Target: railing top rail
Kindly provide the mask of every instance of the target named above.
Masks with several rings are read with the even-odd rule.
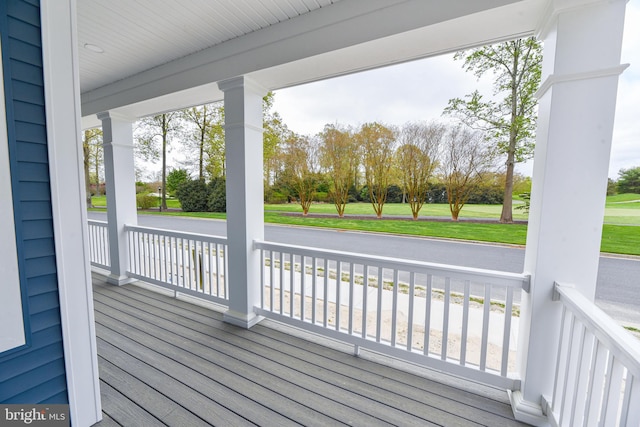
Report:
[[[316,248],[254,240],[254,248],[258,249],[279,251],[288,250],[296,254],[320,258],[339,259],[344,262],[351,262],[386,268],[414,271],[420,273],[429,274],[446,273],[449,277],[467,279],[471,276],[480,281],[485,279],[492,284],[528,290],[529,284],[529,276],[521,273],[514,273],[483,269],[425,262],[347,252],[341,251],[320,249]]]
[[[88,220],[88,224],[98,226],[107,226],[108,224],[108,222],[107,221],[103,221],[90,219]]]
[[[582,323],[628,368],[636,378],[640,378],[640,341],[636,340],[630,340],[629,335],[623,328],[579,291],[570,285],[562,284],[555,282],[555,288],[558,298],[573,314]]]
[[[132,231],[143,232],[153,234],[157,234],[169,237],[183,238],[185,239],[203,241],[212,243],[227,244],[227,238],[223,236],[218,236],[195,233],[184,232],[148,227],[133,225],[125,225],[125,231]]]

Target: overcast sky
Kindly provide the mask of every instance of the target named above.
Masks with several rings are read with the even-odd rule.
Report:
[[[338,123],[354,126],[373,121],[400,126],[409,121],[438,120],[451,97],[462,97],[477,88],[490,96],[492,83],[487,79],[479,82],[471,73],[465,73],[462,67],[462,61],[453,61],[453,54],[407,63],[281,90],[276,92],[274,110],[278,112],[291,130],[302,134],[313,135],[321,131],[326,123]],[[609,176],[616,179],[621,168],[640,166],[640,24],[640,2],[628,2],[622,56],[622,63],[632,64],[620,77]],[[530,176],[532,168],[531,164],[519,165],[520,172]]]

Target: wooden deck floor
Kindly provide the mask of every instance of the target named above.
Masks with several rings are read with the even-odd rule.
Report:
[[[522,425],[514,420],[504,391],[475,386],[464,391],[449,382],[410,373],[288,334],[279,329],[260,324],[247,331],[222,322],[220,313],[132,285],[120,287],[106,285],[100,276],[93,276],[97,340],[104,419],[98,426],[146,426],[167,425],[184,427],[209,425],[230,426],[258,425],[271,426],[308,425],[325,426],[346,424],[360,426],[390,425],[409,426],[507,426]]]

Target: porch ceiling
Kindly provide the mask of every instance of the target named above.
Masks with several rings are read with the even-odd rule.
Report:
[[[277,89],[339,75],[452,51],[467,47],[530,34],[534,32],[544,13],[547,0],[453,0],[445,2],[429,0],[187,0],[179,2],[150,0],[79,0],[77,22],[82,113],[87,127],[98,124],[94,114],[109,110],[136,117],[222,99],[215,82],[240,75],[248,75],[269,89]],[[97,53],[85,48],[85,44],[99,46],[105,52]]]

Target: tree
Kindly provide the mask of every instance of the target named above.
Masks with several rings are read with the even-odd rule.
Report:
[[[384,205],[387,199],[387,191],[389,186],[393,164],[394,148],[396,137],[394,130],[376,122],[362,125],[360,131],[355,135],[355,139],[362,149],[362,159],[364,167],[366,184],[369,190],[369,198],[378,219],[381,218]]]
[[[490,158],[485,141],[481,133],[477,131],[473,131],[462,126],[458,126],[449,129],[444,138],[444,146],[441,167],[443,178],[447,193],[447,199],[453,220],[457,221],[461,210],[467,201],[474,188],[480,182],[482,172],[487,165]]]
[[[438,158],[446,128],[443,124],[433,123],[428,124],[422,123],[408,123],[403,128],[400,135],[400,146],[396,153],[396,159],[403,189],[408,199],[414,220],[417,220],[420,211],[427,198],[429,187],[429,181],[438,163]]]
[[[295,134],[291,134],[284,143],[282,150],[283,174],[284,181],[291,187],[296,194],[303,211],[303,216],[307,215],[316,193],[316,170],[314,161],[316,157],[317,146],[311,138]]]
[[[617,182],[610,178],[608,178],[607,184],[607,188],[606,195],[609,196],[617,194]]]
[[[354,177],[359,164],[359,152],[358,145],[354,138],[350,129],[344,128],[337,125],[326,125],[323,131],[320,135],[322,142],[320,150],[320,157],[322,166],[327,170],[332,182],[332,186],[330,195],[335,205],[339,217],[343,217],[345,208],[349,195],[349,189],[353,183]]]
[[[91,171],[92,165],[94,170],[94,176],[96,187],[96,191],[99,195],[100,183],[100,166],[103,157],[102,138],[102,131],[100,128],[86,129],[83,136],[84,171],[85,177],[86,199],[87,207],[89,208],[93,207],[92,202],[91,179],[92,175]]]
[[[172,169],[167,176],[166,183],[167,190],[170,194],[174,194],[179,186],[184,182],[188,181],[190,178],[189,174],[187,170],[182,168],[177,169]]]
[[[269,185],[277,179],[276,173],[280,169],[278,163],[281,144],[290,136],[291,132],[282,119],[278,112],[273,111],[273,106],[275,94],[270,91],[263,99],[263,149],[264,179],[266,184]]]
[[[216,158],[215,162],[219,164],[219,146],[221,140],[224,147],[224,135],[223,131],[224,117],[224,108],[222,102],[211,104],[207,104],[186,109],[182,111],[182,116],[187,123],[193,125],[193,129],[190,133],[190,141],[196,148],[198,152],[198,179],[205,179],[205,170],[215,170],[216,168],[206,165],[208,159]],[[224,150],[222,150],[222,156],[224,159]]]
[[[523,161],[531,157],[535,141],[536,113],[537,100],[534,95],[540,85],[541,73],[542,51],[540,43],[535,38],[530,37],[478,48],[468,51],[457,52],[454,58],[464,60],[464,69],[480,77],[491,71],[495,79],[494,86],[494,95],[503,95],[502,100],[485,100],[477,90],[463,99],[455,98],[450,100],[445,112],[458,118],[467,126],[485,131],[485,135],[496,144],[497,152],[506,156],[506,165],[504,195],[504,201],[500,221],[507,223],[513,222],[512,209],[513,178],[515,163]]]
[[[181,129],[179,112],[170,112],[144,118],[140,122],[140,127],[141,133],[138,139],[138,152],[146,159],[157,159],[161,156],[162,163],[161,178],[162,185],[161,192],[162,193],[160,210],[167,210],[166,195],[167,153],[170,138]],[[159,151],[157,146],[158,138],[161,144],[161,148]]]
[[[619,170],[619,178],[617,182],[617,188],[619,194],[629,193],[640,194],[640,167],[633,167],[635,168],[623,169]]]

